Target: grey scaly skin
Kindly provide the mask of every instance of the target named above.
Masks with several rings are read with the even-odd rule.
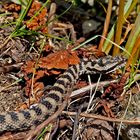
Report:
[[[42,122],[50,116],[51,116],[51,114],[55,112],[59,104],[62,103],[62,98],[67,90],[67,86],[72,84],[70,83],[75,83],[81,74],[88,73],[92,74],[101,73],[106,74],[112,72],[117,69],[124,66],[125,64],[125,58],[124,58],[120,56],[113,57],[109,56],[106,56],[101,58],[92,60],[86,59],[82,60],[79,64],[72,66],[58,79],[48,94],[35,106],[29,109],[22,110],[18,112],[12,111],[14,112],[8,112],[0,113],[0,132],[7,131],[15,131],[19,130],[21,131],[29,128],[32,126],[40,124]]]

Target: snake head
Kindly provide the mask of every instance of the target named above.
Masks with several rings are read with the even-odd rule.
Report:
[[[116,70],[117,69],[124,67],[126,63],[126,58],[125,58],[121,56],[117,56],[113,57],[109,55],[108,56],[102,57],[98,59],[92,61],[91,65],[89,68],[87,65],[87,70],[90,71],[94,71],[96,73],[103,73],[105,74],[110,73]]]

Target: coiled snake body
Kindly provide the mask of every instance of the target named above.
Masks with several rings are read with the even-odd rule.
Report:
[[[7,131],[25,130],[25,129],[29,128],[34,125],[37,125],[42,122],[50,116],[51,116],[51,114],[55,112],[58,106],[64,100],[62,100],[64,95],[67,90],[68,85],[69,85],[77,80],[80,75],[84,73],[89,73],[93,74],[100,73],[109,73],[119,68],[120,67],[124,66],[125,60],[123,57],[119,56],[114,57],[108,56],[106,56],[101,58],[92,60],[86,59],[81,61],[80,64],[75,65],[70,67],[56,82],[50,91],[47,95],[47,96],[42,99],[36,106],[34,106],[30,109],[22,110],[18,112],[12,111],[14,112],[8,112],[0,113],[0,132]]]

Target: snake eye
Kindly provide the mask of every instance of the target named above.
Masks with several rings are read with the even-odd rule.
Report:
[[[100,66],[104,66],[105,64],[105,62],[104,64],[102,59],[99,59],[98,63]]]

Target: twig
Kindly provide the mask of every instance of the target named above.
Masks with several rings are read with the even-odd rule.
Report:
[[[72,98],[81,94],[81,93],[89,91],[91,88],[94,89],[96,88],[97,84],[97,83],[93,84],[92,84],[79,89],[72,92],[73,93],[69,96]],[[111,83],[114,83],[119,81],[117,80],[112,80],[110,81],[104,81],[99,83],[98,86],[97,90],[98,90],[107,85]]]
[[[50,9],[48,17],[48,33],[51,34],[53,25],[54,23],[55,16],[56,10],[56,4],[54,3],[52,3],[50,7]]]
[[[72,140],[75,140],[76,138],[76,130],[78,126],[79,116],[79,115],[81,112],[82,106],[78,109],[78,113],[77,111],[74,122],[74,128],[72,138]]]
[[[15,70],[20,69],[20,67],[24,64],[21,62],[19,63],[8,65],[0,66],[0,73],[6,73],[12,71],[13,69],[17,69]]]
[[[113,1],[111,0],[108,2],[108,7],[106,17],[106,19],[104,23],[104,27],[103,31],[102,36],[106,37],[107,35],[108,28],[109,26],[110,20],[112,9],[112,5]],[[99,50],[102,50],[104,42],[105,39],[103,38],[101,38],[99,45]]]
[[[111,118],[99,115],[94,115],[96,114],[92,115],[94,114],[82,113],[78,115],[81,117],[92,118],[96,119],[103,120],[111,122],[121,123],[122,121],[122,123],[131,124],[140,125],[140,121],[136,120],[136,117],[135,120],[130,120],[132,121],[123,119]],[[71,116],[75,116],[77,113],[76,112],[72,112],[64,111],[61,113],[66,114]]]
[[[52,140],[53,138],[53,137],[58,129],[60,120],[58,118],[54,129],[49,138],[49,140]]]

